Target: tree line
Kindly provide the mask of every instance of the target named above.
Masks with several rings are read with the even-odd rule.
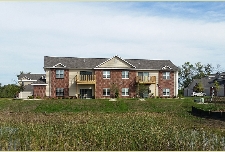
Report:
[[[16,81],[14,79],[15,83],[16,84],[10,84],[2,86],[1,82],[0,85],[0,98],[14,98],[18,96],[19,92],[23,91],[24,90],[24,86],[20,84]],[[20,71],[20,72],[17,76],[16,74],[17,78],[22,74],[29,74],[32,72],[28,72]]]
[[[182,65],[177,67],[179,68],[179,72],[179,74],[178,72],[179,78],[178,82],[179,84],[179,88],[180,94],[183,94],[183,89],[189,86],[191,82],[195,79],[200,79],[204,77],[208,76],[211,74],[219,72],[219,73],[223,71],[223,70],[219,64],[215,67],[212,66],[212,64],[201,64],[201,62],[198,62],[194,64],[191,64],[190,62],[186,62]],[[200,92],[204,90],[202,84],[196,84],[195,88],[194,86],[194,91],[196,92]],[[216,83],[215,81],[215,85],[217,85]]]
[[[2,86],[0,82],[0,98],[15,98],[18,93],[19,93],[21,88],[19,88],[21,87],[15,84],[10,84]]]

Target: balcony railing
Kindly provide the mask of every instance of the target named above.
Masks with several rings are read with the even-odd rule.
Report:
[[[136,82],[139,83],[143,83],[147,84],[156,83],[156,76],[137,76],[136,78]]]
[[[79,75],[77,76],[76,74],[75,79],[75,81],[79,84],[95,84],[96,80],[96,76],[94,75]]]

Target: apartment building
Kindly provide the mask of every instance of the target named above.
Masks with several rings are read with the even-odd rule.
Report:
[[[88,98],[110,98],[115,96],[119,96],[121,98],[130,98],[135,97],[139,94],[139,90],[140,86],[145,86],[146,89],[143,93],[143,97],[155,96],[159,96],[170,97],[177,96],[178,92],[178,68],[169,60],[158,60],[136,59],[123,59],[117,55],[110,58],[88,58],[66,57],[55,57],[45,56],[44,58],[45,84],[34,85],[34,96],[44,97],[38,90],[44,90],[46,97],[65,97]]]

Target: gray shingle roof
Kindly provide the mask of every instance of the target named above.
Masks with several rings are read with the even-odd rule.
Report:
[[[189,89],[193,89],[193,87],[194,87],[196,83],[202,83],[203,87],[205,88],[209,88],[214,86],[215,81],[218,81],[219,83],[219,85],[221,85],[225,83],[225,79],[224,77],[220,80],[218,80],[218,74],[211,74],[210,76],[215,76],[209,79],[209,76],[207,76],[200,79],[194,79],[187,88]],[[223,72],[221,75],[224,74]]]
[[[100,64],[105,61],[109,59],[110,58],[86,58],[68,57],[53,57],[45,56],[44,59],[44,68],[51,68],[59,63],[60,63],[69,69],[93,69]],[[136,69],[151,69],[158,70],[165,66],[168,66],[172,68],[172,70],[177,71],[178,69],[178,67],[173,64],[170,60],[155,60],[137,59],[123,59],[136,67]]]
[[[41,79],[38,80],[32,83],[32,85],[39,84],[39,85],[42,84],[46,84],[46,81]]]
[[[212,81],[212,79],[207,78],[209,77],[203,77],[205,78],[198,79],[194,79],[192,83],[190,84],[188,88],[193,89],[193,88],[196,84],[197,83],[201,83],[204,88],[208,88],[213,86],[213,83],[211,83]]]
[[[31,80],[37,80],[41,78],[43,76],[45,76],[45,74],[21,74],[20,76],[19,74],[18,80],[21,80],[23,77],[28,78]]]
[[[177,70],[178,70],[177,66],[176,66],[169,60],[154,60],[138,59],[128,59],[125,61],[127,61],[133,65],[138,69],[161,69],[165,66],[168,66],[172,68],[172,69],[176,71]]]
[[[29,85],[24,86],[24,90],[22,91],[33,91],[33,86],[31,84],[27,84]]]
[[[30,80],[38,80],[33,82],[32,81],[32,85],[39,84],[46,84],[45,75],[46,74],[21,74],[20,76],[19,74],[18,80],[21,80],[23,78]],[[31,91],[33,89],[33,85],[32,87],[30,84],[28,85],[23,86],[25,87],[25,91]]]

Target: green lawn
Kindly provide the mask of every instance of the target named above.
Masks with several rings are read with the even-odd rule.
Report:
[[[105,99],[97,100],[92,99],[88,100],[69,99],[47,100],[18,100],[0,99],[0,150],[84,150],[82,151],[93,150],[97,151],[100,150],[115,150],[119,151],[126,150],[192,150],[225,150],[225,135],[224,131],[225,127],[224,122],[216,120],[208,120],[203,118],[199,118],[191,115],[191,106],[199,106],[193,100],[193,98],[185,99],[146,99],[146,101],[140,101],[136,99],[120,99],[117,101],[110,101]]]

